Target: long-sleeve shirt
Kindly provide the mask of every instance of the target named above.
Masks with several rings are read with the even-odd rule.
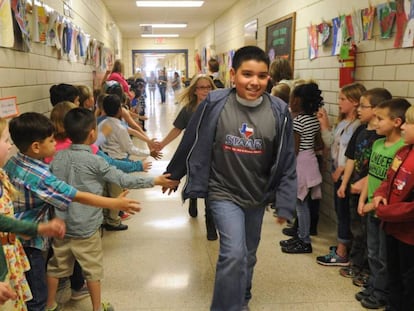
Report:
[[[127,130],[120,120],[116,118],[112,117],[108,117],[99,124],[98,129],[100,129],[104,123],[108,124],[112,128],[112,132],[107,136],[107,141],[100,148],[105,152],[111,157],[117,159],[127,159],[130,155],[141,156],[149,156],[149,151],[141,149],[135,146],[132,141]]]
[[[50,209],[54,207],[58,210],[66,210],[76,195],[77,189],[60,180],[50,172],[48,165],[41,161],[30,157],[18,152],[16,156],[12,157],[6,164],[4,168],[12,184],[18,192],[18,196],[13,202],[16,218],[31,221],[35,223],[44,222],[49,219]],[[43,250],[47,249],[48,245],[48,239],[43,237],[38,236],[30,240],[21,241],[24,247],[31,247]]]
[[[126,174],[110,165],[102,158],[92,153],[89,145],[73,144],[70,148],[62,151],[57,154],[51,164],[51,170],[55,175],[74,187],[82,191],[93,193],[99,195],[103,194],[105,183],[109,182],[117,184],[123,188],[146,188],[153,187],[153,178],[149,177],[143,178],[134,174]],[[66,237],[71,238],[86,238],[94,234],[101,224],[103,219],[102,210],[95,207],[91,207],[74,201],[66,211],[56,211],[56,215],[60,218],[64,219],[67,226]]]

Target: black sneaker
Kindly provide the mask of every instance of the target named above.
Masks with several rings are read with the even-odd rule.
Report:
[[[361,291],[356,294],[355,295],[356,300],[358,301],[362,301],[363,299],[367,298],[371,295],[370,291],[369,291],[365,289]]]
[[[279,243],[281,247],[287,247],[294,244],[298,243],[300,240],[297,236],[290,239],[286,240],[284,240],[280,241]]]
[[[282,252],[287,253],[293,254],[312,253],[312,247],[310,243],[306,243],[301,240],[298,241],[298,242],[294,244],[287,247],[282,247]]]
[[[287,236],[295,237],[297,234],[297,228],[293,227],[289,227],[291,228],[286,228],[282,229],[282,233]]]
[[[103,225],[104,228],[108,231],[123,231],[128,229],[128,225],[127,225],[120,223],[119,225],[115,226],[110,225],[106,224]]]
[[[386,301],[381,299],[379,299],[371,295],[371,296],[368,297],[361,300],[361,304],[364,308],[371,309],[375,309],[384,308],[386,305]]]
[[[188,212],[190,216],[194,218],[197,217],[198,213],[197,206],[197,199],[195,198],[196,199],[191,198],[189,204]]]

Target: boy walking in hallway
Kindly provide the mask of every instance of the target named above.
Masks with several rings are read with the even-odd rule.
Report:
[[[268,82],[269,59],[265,52],[256,46],[245,46],[236,51],[230,72],[235,88],[219,90],[210,93],[197,109],[187,127],[182,140],[167,169],[167,173],[171,173],[171,179],[178,180],[187,174],[188,181],[183,190],[183,198],[208,198],[215,223],[220,234],[220,248],[216,271],[214,292],[210,311],[232,311],[249,310],[248,304],[251,298],[253,270],[257,260],[256,253],[260,240],[262,223],[265,207],[271,203],[276,204],[280,223],[293,218],[297,190],[295,154],[292,122],[287,105],[282,101],[265,93]]]

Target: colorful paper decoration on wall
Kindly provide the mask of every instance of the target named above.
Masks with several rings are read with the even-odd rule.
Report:
[[[404,33],[405,28],[408,21],[408,18],[404,8],[404,0],[397,0],[396,3],[396,31],[394,43],[394,47],[399,49],[402,45],[402,44]]]
[[[0,25],[1,23],[0,32],[0,46],[7,47],[13,47],[14,43],[13,21],[12,16],[10,2],[10,0],[1,0],[0,3]]]
[[[413,47],[414,45],[414,1],[408,1],[410,2],[404,1],[405,5],[404,8],[406,12],[407,18],[407,22],[405,27],[402,45],[403,48],[408,47]]]
[[[308,44],[308,49],[309,59],[314,59],[318,57],[318,29],[316,25],[312,25],[308,27],[308,39],[309,37]]]
[[[363,41],[364,40],[371,40],[373,35],[373,25],[375,14],[375,8],[371,6],[369,7],[361,10],[362,24]]]
[[[396,14],[396,3],[394,2],[387,2],[389,3],[379,4],[377,7],[377,15],[380,28],[380,37],[383,39],[387,39],[391,37],[392,30],[394,25]]]
[[[352,23],[354,31],[354,35],[353,40],[354,43],[359,43],[362,39],[362,25],[361,10],[353,10],[352,14],[351,12],[352,19]]]
[[[332,26],[333,39],[332,46],[331,55],[338,55],[340,51],[341,46],[343,41],[342,37],[343,37],[341,25],[341,21],[340,17],[336,17],[332,19],[332,23],[333,27]]]
[[[321,40],[322,45],[326,45],[328,42],[330,35],[330,26],[328,23],[324,22],[318,25],[317,24],[318,32],[322,35]]]

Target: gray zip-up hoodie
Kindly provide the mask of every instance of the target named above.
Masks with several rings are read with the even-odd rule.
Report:
[[[182,139],[176,151],[167,168],[167,173],[171,173],[171,179],[179,180],[187,173],[187,178],[182,195],[184,200],[188,198],[203,198],[207,197],[212,150],[218,119],[230,93],[236,89],[221,89],[210,92],[206,100],[201,103],[192,117],[185,131]],[[297,190],[296,167],[296,160],[291,116],[287,105],[280,99],[265,93],[262,95],[268,97],[276,120],[277,151],[263,200],[265,204],[274,204],[278,211],[279,218],[292,219],[296,203]]]

